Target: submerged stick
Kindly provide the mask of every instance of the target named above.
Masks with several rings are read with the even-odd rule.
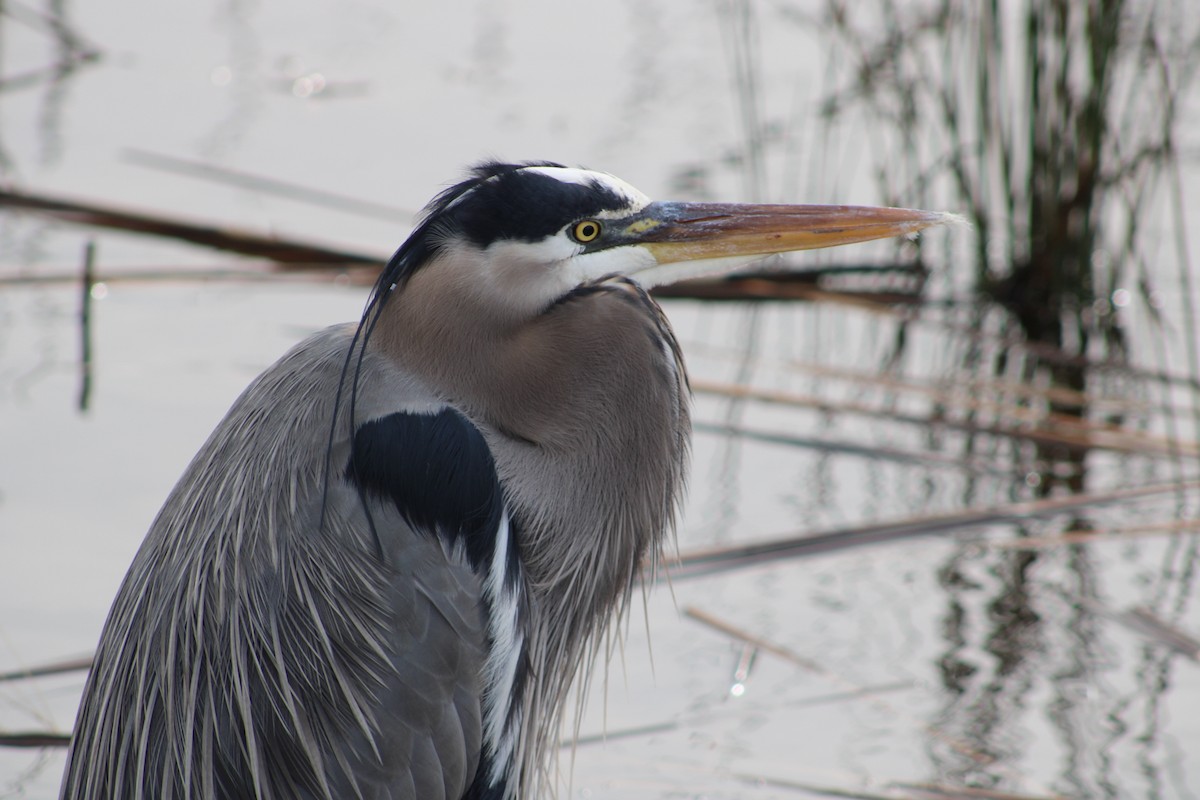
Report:
[[[1190,519],[1172,521],[1150,525],[1140,525],[1135,527],[1069,531],[1056,536],[1036,537],[1021,537],[1010,539],[989,541],[985,543],[989,549],[1006,550],[1034,550],[1083,544],[1111,542],[1158,536],[1167,536],[1200,532],[1200,520]]]
[[[64,660],[25,669],[10,671],[6,673],[0,673],[0,682],[6,682],[44,677],[53,675],[90,670],[93,659],[90,655],[86,657]]]
[[[775,655],[803,669],[827,676],[831,672],[818,663],[773,642],[745,631],[710,614],[690,605],[683,610],[684,615],[731,638]]]
[[[876,408],[851,401],[829,399],[787,391],[692,379],[693,393],[748,400],[794,408],[807,408],[829,413],[847,413],[925,426],[1059,445],[1081,451],[1097,449],[1138,454],[1165,454],[1200,455],[1200,448],[1193,442],[1155,437],[1108,423],[1099,423],[1059,414],[1036,413],[1026,408],[1011,407],[964,398],[943,397],[941,404],[953,407],[960,405],[966,409],[991,411],[1016,420],[1015,425],[1005,422],[985,423],[956,419],[948,415],[933,417]]]
[[[356,286],[371,286],[378,278],[378,268],[370,265],[343,265],[323,263],[289,263],[284,273],[268,264],[257,262],[245,262],[235,266],[188,266],[184,267],[150,266],[125,269],[112,269],[93,275],[93,282],[106,284],[171,283],[228,281],[259,282],[303,282],[315,284],[330,281],[337,281]],[[58,271],[30,274],[15,272],[0,275],[0,287],[51,286],[61,284],[72,284],[80,280],[77,272]]]
[[[942,533],[953,530],[1026,520],[1081,510],[1088,507],[1177,492],[1200,490],[1200,479],[1119,489],[1103,493],[1074,495],[988,508],[905,519],[814,534],[807,534],[752,544],[701,550],[683,554],[666,571],[672,581],[703,576],[771,563],[786,558],[796,558],[835,552],[856,547]]]
[[[733,777],[753,784],[785,789],[802,791],[811,795],[816,795],[853,800],[899,800],[895,794],[882,794],[865,790],[846,789],[812,784],[791,780],[744,773],[735,773]]]
[[[890,785],[906,790],[919,792],[918,797],[924,800],[1068,800],[1060,795],[1032,795],[975,787],[966,787],[927,783],[894,783]]]
[[[892,305],[915,305],[920,297],[914,293],[861,290],[836,290],[820,288],[814,282],[821,273],[812,271],[780,272],[771,271],[760,274],[751,274],[715,279],[695,279],[654,287],[651,293],[658,299],[676,298],[715,301],[795,301],[832,302],[855,306],[868,311],[890,312]]]
[[[804,374],[818,378],[828,378],[871,387],[879,390],[900,392],[925,397],[938,404],[954,408],[1000,414],[1022,420],[1060,418],[1064,420],[1071,419],[1070,415],[1046,413],[1023,407],[1013,402],[998,402],[992,398],[1001,395],[1064,406],[1143,411],[1150,409],[1146,403],[1137,403],[1124,399],[1092,397],[1081,391],[1058,386],[1035,386],[1002,379],[982,379],[977,376],[956,374],[953,382],[903,377],[887,373],[871,372],[792,358],[769,359],[771,367]],[[735,360],[741,356],[725,348],[698,341],[685,342],[685,351],[728,360]],[[1146,375],[1159,379],[1167,379],[1160,375]],[[1129,368],[1130,374],[1142,374]],[[1099,369],[1104,364],[1091,364]]]
[[[0,747],[40,749],[49,747],[64,748],[69,746],[71,735],[52,732],[24,732],[22,733],[0,733]]]
[[[1143,606],[1139,606],[1117,613],[1109,613],[1110,617],[1130,630],[1195,662],[1200,662],[1200,640],[1188,633],[1162,619],[1152,610]]]
[[[993,466],[982,458],[965,458],[926,451],[908,451],[885,446],[830,440],[787,433],[762,431],[731,424],[711,423],[697,420],[693,422],[693,432],[706,433],[785,446],[806,448],[877,460],[893,461],[904,464],[919,464],[929,467],[949,468],[979,474],[1007,477],[1013,475],[1013,470]]]
[[[122,154],[125,160],[141,166],[278,196],[291,200],[320,205],[341,211],[381,219],[393,223],[401,219],[410,220],[415,216],[413,212],[351,196],[260,175],[252,174],[209,163],[196,161],[130,148]]]
[[[95,283],[95,243],[89,239],[85,249],[81,287],[81,301],[79,318],[80,324],[80,387],[78,399],[78,410],[85,413],[89,407],[93,375],[92,350],[92,294]]]
[[[370,264],[382,267],[386,256],[347,250],[173,218],[153,213],[119,209],[106,205],[8,189],[0,189],[0,206],[52,218],[65,222],[179,240],[241,255],[265,258],[280,264],[326,268],[331,265]]]
[[[844,676],[767,639],[757,636],[694,607],[688,607],[683,610],[686,616],[732,638],[783,658],[791,663],[821,675],[853,691],[861,692],[864,688]],[[952,749],[981,765],[987,765],[995,761],[993,757],[947,734],[932,724],[913,719],[912,723],[931,737],[945,744]],[[873,697],[870,702],[878,709],[894,715],[904,716],[881,698]]]

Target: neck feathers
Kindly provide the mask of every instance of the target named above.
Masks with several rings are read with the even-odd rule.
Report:
[[[690,434],[687,379],[674,335],[657,304],[634,282],[618,278],[580,287],[534,318],[496,334],[466,307],[446,318],[454,304],[441,297],[435,304],[412,291],[417,276],[394,301],[402,307],[382,318],[376,345],[419,375],[481,428],[492,452],[515,530],[528,613],[524,631],[529,674],[518,714],[520,732],[512,747],[518,794],[547,792],[550,766],[556,748],[565,697],[581,667],[590,662],[609,627],[622,615],[646,559],[656,559],[672,526],[683,489]],[[500,592],[492,599],[493,621],[506,624],[513,603]]]

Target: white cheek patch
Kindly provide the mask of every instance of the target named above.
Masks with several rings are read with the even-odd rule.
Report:
[[[485,249],[486,257],[498,266],[509,268],[515,265],[519,267],[535,263],[540,265],[551,264],[571,258],[581,251],[582,247],[563,234],[557,235],[534,242],[504,239],[495,241]]]
[[[638,274],[657,266],[653,255],[644,247],[633,245],[588,252],[562,233],[551,238],[534,243],[509,240],[496,242],[487,248],[480,264],[486,271],[486,278],[495,296],[503,298],[510,307],[532,310],[542,308],[579,286],[616,273],[640,278]]]
[[[486,266],[488,280],[498,295],[507,299],[511,305],[532,308],[542,307],[573,288],[578,282],[570,267],[572,260],[578,256],[583,248],[562,234],[535,242],[528,242],[516,240],[499,240],[485,249],[483,262]]]
[[[655,266],[657,262],[654,257],[646,248],[636,245],[627,245],[579,255],[572,259],[569,266],[574,275],[576,285],[616,273],[637,278],[638,274]]]
[[[746,266],[770,257],[769,255],[756,254],[732,256],[692,261],[671,262],[659,265],[651,255],[650,263],[629,275],[647,290],[656,286],[663,286],[694,279],[713,279],[726,276],[744,269]]]

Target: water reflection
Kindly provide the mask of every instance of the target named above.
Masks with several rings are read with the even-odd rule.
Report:
[[[41,63],[21,65],[18,71],[0,76],[0,95],[29,91],[41,94],[40,109],[36,122],[40,146],[36,161],[43,166],[55,163],[62,156],[61,120],[71,81],[83,68],[99,61],[101,52],[75,29],[68,17],[64,0],[52,0],[43,11],[18,3],[6,3],[0,19],[0,36],[8,39],[34,37],[46,45],[49,52]],[[0,170],[9,175],[17,165],[0,138]]]
[[[1108,651],[1103,641],[1104,625],[1094,609],[1100,606],[1098,570],[1087,547],[1068,547],[1063,555],[1068,560],[1062,575],[1061,596],[1047,596],[1047,604],[1053,603],[1055,617],[1062,617],[1060,641],[1063,645],[1048,652],[1048,676],[1054,694],[1046,706],[1048,718],[1056,728],[1063,747],[1063,758],[1057,786],[1078,796],[1111,796],[1112,760],[1104,745],[1104,737],[1097,734],[1107,726],[1098,710],[1109,705],[1104,674],[1114,654]]]
[[[217,17],[224,34],[227,51],[219,62],[211,64],[210,81],[228,99],[224,111],[199,140],[199,154],[205,159],[219,163],[232,154],[261,120],[266,95],[265,55],[256,24],[255,15],[261,5],[257,2],[242,0],[228,0]]]
[[[945,565],[940,573],[944,587],[952,598],[948,617],[943,621],[944,632],[951,646],[940,660],[943,684],[954,693],[941,713],[939,726],[970,746],[970,751],[935,746],[930,755],[939,766],[938,771],[956,785],[997,787],[1025,757],[1026,740],[1021,734],[1023,710],[1037,673],[1030,661],[1043,634],[1038,613],[1031,606],[1028,571],[1036,560],[1031,553],[1006,554],[1000,564],[988,564],[990,574],[979,583],[968,581],[959,570],[962,565]],[[966,648],[971,641],[983,644],[976,653]],[[986,760],[975,757],[976,752],[986,755]]]
[[[1056,432],[1082,431],[1078,438],[1030,438],[1024,442],[972,435],[963,452],[1007,462],[1026,480],[1011,484],[1010,495],[1043,498],[1089,488],[1102,428],[1164,429],[1190,442],[1196,428],[1196,391],[1179,387],[1197,377],[1192,323],[1176,338],[1164,332],[1160,286],[1173,280],[1162,271],[1151,271],[1140,253],[1148,196],[1176,163],[1169,141],[1177,133],[1176,100],[1189,86],[1165,75],[1195,72],[1176,46],[1181,20],[1162,5],[1009,3],[976,6],[945,1],[908,16],[884,2],[895,23],[884,29],[840,4],[829,4],[821,24],[854,54],[852,83],[831,106],[837,116],[856,116],[895,132],[881,137],[893,154],[881,162],[891,185],[905,186],[905,175],[922,176],[900,199],[919,202],[933,189],[943,189],[968,211],[977,229],[973,290],[982,301],[967,313],[968,344],[944,364],[954,375],[997,376],[1014,385],[1039,387],[1040,395],[1000,395],[1009,409],[1036,412]],[[1130,749],[1138,753],[1146,796],[1163,797],[1182,787],[1166,787],[1158,711],[1169,689],[1171,655],[1146,647],[1140,663],[1113,659],[1110,625],[1096,613],[1120,593],[1088,547],[1069,546],[1057,552],[968,550],[955,553],[937,572],[946,600],[938,671],[946,696],[938,724],[996,761],[988,766],[933,741],[930,753],[940,772],[957,784],[999,787],[1033,757],[1027,732],[1031,711],[1041,709],[1054,727],[1060,758],[1054,787],[1073,796],[1129,796],[1137,782],[1118,763]],[[1164,567],[1151,583],[1155,611],[1177,621],[1192,604],[1195,538],[1185,537],[1166,545]],[[1138,384],[1128,359],[1136,345],[1149,346],[1162,365],[1186,366],[1165,385]],[[1177,252],[1181,315],[1190,321],[1195,305],[1186,251]],[[1106,674],[1117,668],[1137,682],[1136,700],[1104,692]],[[1164,416],[1129,409],[1157,390],[1186,400],[1166,403]],[[1097,524],[1090,515],[1063,519],[1056,528],[1064,532],[1088,530]],[[969,477],[963,502],[976,504],[981,483]],[[947,68],[935,74],[917,71],[932,54]],[[1191,471],[1173,457],[1153,472]],[[946,144],[934,157],[919,143],[932,138]],[[988,420],[972,408],[965,420],[986,425]],[[1162,67],[1162,73],[1145,73],[1143,57]],[[1105,407],[1115,397],[1129,398],[1126,408]],[[1136,329],[1134,310],[1149,324]],[[1129,718],[1141,708],[1141,727]],[[1098,722],[1110,735],[1096,736]]]

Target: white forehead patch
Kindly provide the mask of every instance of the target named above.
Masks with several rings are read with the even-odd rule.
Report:
[[[620,178],[607,173],[568,167],[546,167],[537,166],[521,168],[525,171],[535,172],[565,183],[584,185],[598,184],[626,199],[629,208],[616,212],[605,212],[599,216],[603,217],[626,214],[632,211],[639,211],[651,202],[650,198],[635,187]]]

